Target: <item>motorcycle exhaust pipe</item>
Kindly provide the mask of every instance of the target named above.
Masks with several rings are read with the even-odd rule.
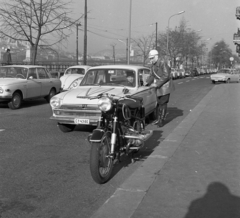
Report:
[[[126,135],[123,137],[130,139],[137,139],[143,141],[143,142],[146,141],[152,136],[153,132],[151,129],[150,132],[149,130],[146,134],[142,134],[140,133],[136,135]]]

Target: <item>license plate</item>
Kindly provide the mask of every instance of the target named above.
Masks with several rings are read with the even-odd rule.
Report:
[[[75,124],[89,124],[89,119],[83,119],[75,118],[74,121]]]

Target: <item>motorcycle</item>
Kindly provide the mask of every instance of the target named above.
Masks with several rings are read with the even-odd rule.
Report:
[[[152,136],[152,131],[145,131],[145,111],[143,105],[143,99],[140,97],[127,96],[121,97],[115,95],[101,94],[96,97],[90,99],[94,99],[98,98],[98,106],[101,111],[101,115],[98,122],[97,128],[87,137],[91,145],[90,158],[90,169],[91,175],[94,181],[99,184],[106,183],[111,178],[113,170],[115,164],[120,162],[120,156],[132,154],[132,161],[134,153],[138,152],[140,148],[144,146],[144,142]]]

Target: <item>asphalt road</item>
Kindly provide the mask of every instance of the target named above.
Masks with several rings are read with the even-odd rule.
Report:
[[[25,102],[22,109],[16,110],[10,110],[5,104],[0,104],[0,218],[80,218],[89,217],[113,194],[117,187],[125,181],[148,156],[153,151],[155,146],[162,140],[178,125],[209,91],[213,87],[208,75],[195,78],[187,78],[173,81],[177,89],[172,93],[169,105],[169,113],[167,117],[166,125],[162,128],[157,128],[151,125],[146,126],[149,129],[153,129],[154,133],[149,142],[138,154],[136,163],[131,163],[130,158],[125,157],[122,163],[117,166],[114,171],[115,175],[107,184],[101,185],[96,184],[92,179],[89,170],[89,157],[90,147],[86,139],[93,128],[85,126],[76,128],[74,132],[68,133],[63,133],[56,127],[56,122],[49,119],[51,115],[51,107],[43,100],[37,100]]]

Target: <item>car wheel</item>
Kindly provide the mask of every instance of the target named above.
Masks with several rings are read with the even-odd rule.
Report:
[[[74,129],[76,125],[68,124],[62,124],[58,123],[58,127],[61,131],[65,133],[68,132],[72,132]]]
[[[9,108],[13,109],[11,110],[19,109],[21,107],[22,101],[22,97],[21,93],[17,92],[16,91],[13,95],[11,100],[8,104]]]
[[[212,80],[212,83],[215,84],[215,81]]]
[[[45,97],[46,101],[49,103],[51,99],[55,94],[56,96],[56,90],[53,88],[52,88],[49,93],[48,96]]]
[[[226,82],[226,83],[230,83],[230,79],[228,78]]]

